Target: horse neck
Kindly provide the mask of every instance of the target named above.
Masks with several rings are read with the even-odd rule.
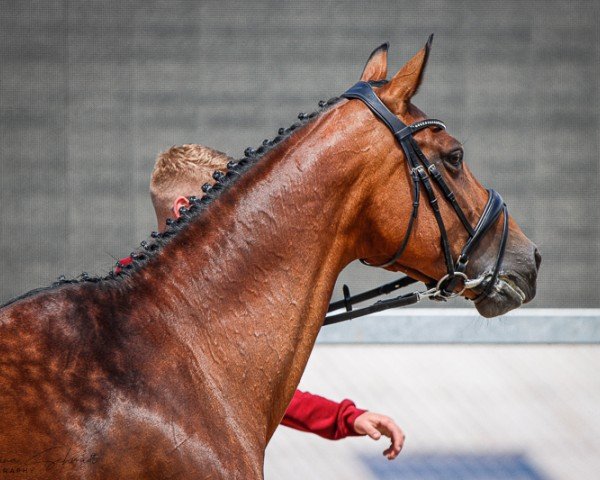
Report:
[[[335,281],[342,268],[355,257],[354,249],[359,231],[355,231],[362,189],[349,192],[360,173],[360,161],[342,151],[343,136],[331,134],[331,124],[326,117],[337,115],[334,110],[315,120],[268,154],[240,178],[170,242],[152,263],[140,272],[149,298],[160,302],[161,315],[193,355],[198,374],[214,383],[207,387],[229,404],[232,417],[244,422],[243,430],[253,429],[267,441],[280,421],[302,374],[325,314]]]

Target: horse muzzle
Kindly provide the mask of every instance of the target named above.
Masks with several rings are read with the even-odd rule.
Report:
[[[535,297],[537,284],[537,276],[541,261],[541,256],[537,248],[532,243],[532,249],[527,249],[532,253],[515,255],[507,255],[502,269],[495,282],[484,296],[476,298],[474,303],[479,313],[486,318],[496,317],[529,302]],[[478,293],[483,291],[485,287],[485,281],[473,292]],[[491,272],[484,275],[492,278]]]

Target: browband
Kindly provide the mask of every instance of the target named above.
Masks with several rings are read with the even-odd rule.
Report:
[[[385,123],[392,132],[396,139],[401,142],[407,137],[420,130],[429,127],[436,126],[446,130],[445,124],[439,120],[433,119],[428,119],[417,122],[409,126],[405,124],[392,112],[383,103],[375,93],[370,83],[362,81],[360,81],[345,92],[342,97],[349,99],[359,99],[365,103],[375,115]]]

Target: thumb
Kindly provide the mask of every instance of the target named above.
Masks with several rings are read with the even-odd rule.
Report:
[[[368,424],[365,428],[366,434],[371,438],[375,440],[379,440],[381,438],[381,434],[372,424]]]

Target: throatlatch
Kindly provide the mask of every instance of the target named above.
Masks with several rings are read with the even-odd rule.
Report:
[[[413,304],[424,298],[443,300],[462,294],[465,290],[483,285],[482,291],[474,301],[483,298],[489,294],[498,277],[502,263],[508,235],[508,210],[502,198],[495,190],[488,190],[489,196],[483,212],[476,226],[472,227],[454,194],[435,165],[428,160],[414,139],[413,134],[425,128],[435,127],[446,130],[445,124],[439,120],[427,119],[408,126],[389,110],[377,96],[370,82],[360,81],[344,93],[341,97],[360,100],[386,125],[399,143],[405,155],[412,182],[413,208],[407,229],[396,253],[387,261],[381,264],[370,264],[363,259],[361,261],[364,265],[384,268],[392,265],[400,259],[407,246],[419,208],[420,200],[420,186],[422,185],[436,220],[440,233],[441,246],[444,254],[447,273],[433,286],[426,291],[412,292],[387,300],[382,300],[361,309],[353,310],[352,305],[416,283],[416,280],[406,276],[372,290],[354,296],[350,295],[348,287],[344,285],[344,299],[330,304],[328,313],[344,307],[346,312],[326,316],[323,324],[328,325],[388,309]],[[469,280],[465,272],[470,255],[485,235],[493,227],[501,213],[504,218],[502,235],[494,269],[485,276],[478,279]],[[468,234],[469,238],[456,261],[453,260],[446,230],[431,179],[436,183],[456,213]],[[455,292],[461,281],[462,285],[460,292]]]

